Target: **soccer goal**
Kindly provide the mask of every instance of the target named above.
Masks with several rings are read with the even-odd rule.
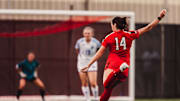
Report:
[[[129,29],[134,31],[135,27],[135,14],[134,12],[124,11],[87,11],[67,10],[28,10],[8,9],[0,9],[0,13],[1,15],[0,20],[6,19],[15,20],[25,20],[48,21],[61,21],[60,26],[62,27],[58,28],[57,29],[57,25],[53,27],[50,27],[54,31],[41,31],[40,29],[39,33],[33,32],[33,34],[28,33],[28,35],[25,33],[17,33],[13,35],[8,36],[8,33],[3,33],[0,37],[29,37],[33,36],[33,37],[46,35],[50,32],[53,37],[52,33],[57,33],[69,31],[67,32],[71,34],[70,30],[75,30],[74,33],[80,33],[78,34],[73,34],[71,39],[69,40],[76,40],[72,38],[77,38],[81,35],[78,28],[82,29],[81,28],[88,25],[88,26],[92,26],[97,34],[95,34],[95,37],[98,37],[100,41],[105,35],[103,34],[107,33],[110,33],[107,31],[111,31],[110,26],[110,22],[113,17],[116,16],[128,17],[129,19]],[[127,92],[125,95],[122,91],[122,93],[119,93],[112,96],[111,95],[110,101],[134,101],[135,97],[135,43],[134,41],[131,49],[131,53],[130,62],[131,60],[130,66],[130,70],[128,82],[126,86],[120,87],[128,90],[122,90]],[[76,94],[76,90],[74,92],[69,94],[66,93],[62,95],[48,95],[47,97],[47,101],[79,101],[83,100],[83,96]],[[26,100],[23,101],[38,101],[42,100],[38,97],[34,96],[33,97],[29,96],[25,96],[21,98]],[[15,98],[16,97],[0,96],[0,101],[9,101]],[[73,88],[68,80],[67,83],[69,87]],[[75,65],[71,65],[68,67],[75,67],[76,69],[76,65],[74,62]],[[71,89],[67,88],[67,91],[75,90],[77,89]],[[104,63],[106,59],[101,59],[102,63]],[[99,68],[103,68],[103,65],[99,66]],[[33,98],[33,100],[28,100],[29,98]],[[70,74],[68,75],[72,75],[74,74]],[[102,89],[102,85],[98,85],[101,86]]]

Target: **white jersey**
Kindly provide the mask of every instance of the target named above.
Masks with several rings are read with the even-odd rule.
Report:
[[[88,42],[84,39],[86,38],[81,38],[76,42],[75,49],[79,49],[78,59],[77,68],[78,66],[78,71],[84,67],[87,66],[87,65],[96,53],[97,49],[100,48],[101,44],[100,43],[97,39],[93,38],[92,38],[90,42]],[[97,71],[97,62],[95,62],[89,69],[89,71]]]

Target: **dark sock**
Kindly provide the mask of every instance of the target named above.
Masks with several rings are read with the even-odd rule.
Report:
[[[18,89],[16,95],[16,99],[17,97],[18,101],[23,92],[21,89]]]
[[[112,92],[112,88],[105,88],[103,93],[101,94],[100,101],[108,101],[110,97]]]
[[[45,94],[45,90],[44,89],[40,89],[40,94],[43,100],[44,101],[46,100],[44,98]]]

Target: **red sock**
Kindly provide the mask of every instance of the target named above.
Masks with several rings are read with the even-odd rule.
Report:
[[[116,71],[112,72],[111,72],[104,83],[104,88],[112,88],[118,84],[119,82],[119,78],[116,76],[119,76],[117,72],[116,74]]]
[[[112,92],[112,88],[105,88],[103,93],[101,94],[100,101],[108,101],[110,97]]]
[[[104,88],[111,88],[113,83],[114,83],[115,79],[116,79],[114,75],[114,72],[111,72],[104,83]]]

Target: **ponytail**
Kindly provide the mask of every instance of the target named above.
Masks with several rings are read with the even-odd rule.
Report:
[[[122,29],[120,30],[125,29],[127,28],[127,26],[126,17],[120,18],[122,17],[115,17],[115,19],[114,17],[112,21],[113,25],[116,24],[117,29]]]

